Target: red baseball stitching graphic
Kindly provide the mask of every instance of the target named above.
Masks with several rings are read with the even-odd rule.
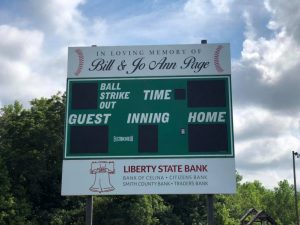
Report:
[[[75,51],[78,56],[79,62],[77,69],[75,73],[76,77],[77,75],[78,77],[81,72],[83,68],[84,62],[84,57],[83,53],[81,49],[76,49]]]
[[[216,49],[214,55],[214,64],[217,71],[218,72],[220,73],[224,71],[225,70],[221,67],[219,59],[220,53],[220,52],[223,48],[222,44],[221,46],[220,44]]]

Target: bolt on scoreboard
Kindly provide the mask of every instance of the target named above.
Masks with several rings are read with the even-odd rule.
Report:
[[[224,75],[196,76],[187,76],[144,77],[122,78],[68,78],[67,83],[67,107],[65,131],[66,135],[64,159],[89,158],[171,158],[206,157],[234,157],[233,142],[231,89],[230,75]]]

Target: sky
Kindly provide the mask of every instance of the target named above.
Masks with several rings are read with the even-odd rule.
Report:
[[[282,180],[286,179],[292,184],[293,180],[292,161],[292,150],[300,152],[300,7],[299,0],[250,0],[118,0],[0,0],[0,108],[17,100],[27,108],[31,99],[51,96],[59,92],[65,92],[67,68],[67,47],[99,45],[108,46],[133,45],[196,44],[205,39],[210,43],[230,43],[231,47],[233,108],[236,168],[243,177],[243,181],[259,180],[266,187],[273,188]],[[300,189],[300,159],[296,159],[298,189]]]

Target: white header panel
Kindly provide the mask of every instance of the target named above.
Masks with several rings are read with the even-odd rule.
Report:
[[[103,77],[123,77],[146,76],[193,75],[226,75],[231,74],[230,53],[230,44],[190,44],[188,45],[166,45],[132,46],[119,46],[87,47],[69,47],[68,56],[68,78]]]

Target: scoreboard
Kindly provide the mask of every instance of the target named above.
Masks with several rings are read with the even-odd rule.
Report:
[[[89,79],[68,79],[67,91],[69,96],[67,104],[67,114],[65,158],[121,158],[132,157],[137,158],[154,157],[192,157],[199,156],[203,157],[220,156],[233,157],[232,123],[230,76],[188,76],[176,77],[159,77],[151,78],[147,77],[115,79],[111,78],[101,79],[97,78]]]
[[[68,47],[68,69],[67,74],[65,130],[61,195],[115,195],[158,194],[231,194],[236,192],[236,177],[233,132],[230,45],[226,43],[211,44],[163,45],[125,46]]]

